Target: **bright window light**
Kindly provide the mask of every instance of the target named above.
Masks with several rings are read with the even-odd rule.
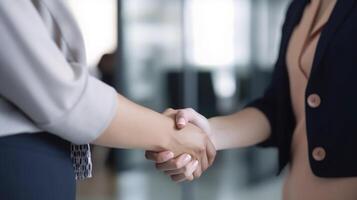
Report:
[[[223,67],[232,66],[236,64],[246,64],[249,60],[249,53],[250,37],[249,39],[250,2],[246,0],[237,1],[233,0],[192,0],[187,2],[187,16],[186,20],[187,24],[187,36],[188,38],[186,42],[188,47],[187,56],[190,63],[201,66],[218,67]]]
[[[88,65],[92,67],[97,65],[98,62],[102,55],[113,51],[116,49],[117,37],[117,0],[67,0],[69,7],[74,15],[80,27],[84,37],[86,48]]]

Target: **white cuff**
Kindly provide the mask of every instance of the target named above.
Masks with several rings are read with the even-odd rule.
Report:
[[[114,88],[111,87],[93,77],[89,76],[88,78],[86,87],[81,97],[73,108],[61,118],[55,121],[53,121],[47,124],[41,125],[41,128],[59,136],[75,144],[85,144],[90,143],[96,139],[109,125],[116,113],[117,107],[117,93]]]

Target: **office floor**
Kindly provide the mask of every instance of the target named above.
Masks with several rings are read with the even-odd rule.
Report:
[[[170,179],[159,172],[156,171],[151,163],[146,162],[142,165],[136,168],[117,174],[105,168],[103,160],[106,150],[104,149],[97,149],[95,153],[96,157],[94,161],[96,164],[94,168],[94,178],[78,184],[78,195],[77,200],[171,200],[176,200],[187,199],[189,195],[183,188],[182,184],[176,184],[170,181]],[[193,200],[250,200],[258,200],[262,199],[269,200],[277,200],[281,199],[282,177],[274,177],[265,181],[256,184],[250,185],[245,182],[246,178],[246,170],[237,159],[241,152],[234,151],[226,153],[221,159],[219,163],[216,164],[198,180],[185,186],[191,190]]]

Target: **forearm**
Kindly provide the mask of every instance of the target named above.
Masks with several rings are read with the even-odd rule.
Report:
[[[254,145],[263,141],[269,137],[271,131],[270,125],[268,120],[262,112],[257,109],[253,108],[248,108],[231,115],[211,118],[209,121],[212,130],[212,134],[211,138],[217,150],[220,150],[232,148],[246,147],[249,146]]]
[[[132,102],[120,95],[118,95],[118,107],[116,115],[109,126],[94,142],[94,144],[117,148],[133,148],[157,151],[164,150],[169,146],[172,141],[173,134],[176,134],[175,125],[173,120],[165,116],[146,108]]]

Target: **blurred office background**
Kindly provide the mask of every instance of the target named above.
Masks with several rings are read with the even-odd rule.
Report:
[[[252,99],[262,94],[270,78],[274,63],[277,57],[282,24],[289,0],[66,0],[81,27],[85,40],[90,71],[104,81],[116,87],[118,91],[134,101],[160,112],[168,108],[193,107],[206,116],[229,114],[240,109]],[[219,152],[216,162],[199,180],[186,184],[175,184],[167,177],[155,170],[153,163],[145,160],[143,151],[105,149],[100,147],[93,147],[94,167],[94,179],[78,183],[78,200],[89,200],[93,199],[100,200],[222,200],[277,200],[281,199],[281,191],[283,175],[276,177],[277,157],[275,149],[246,148]]]

